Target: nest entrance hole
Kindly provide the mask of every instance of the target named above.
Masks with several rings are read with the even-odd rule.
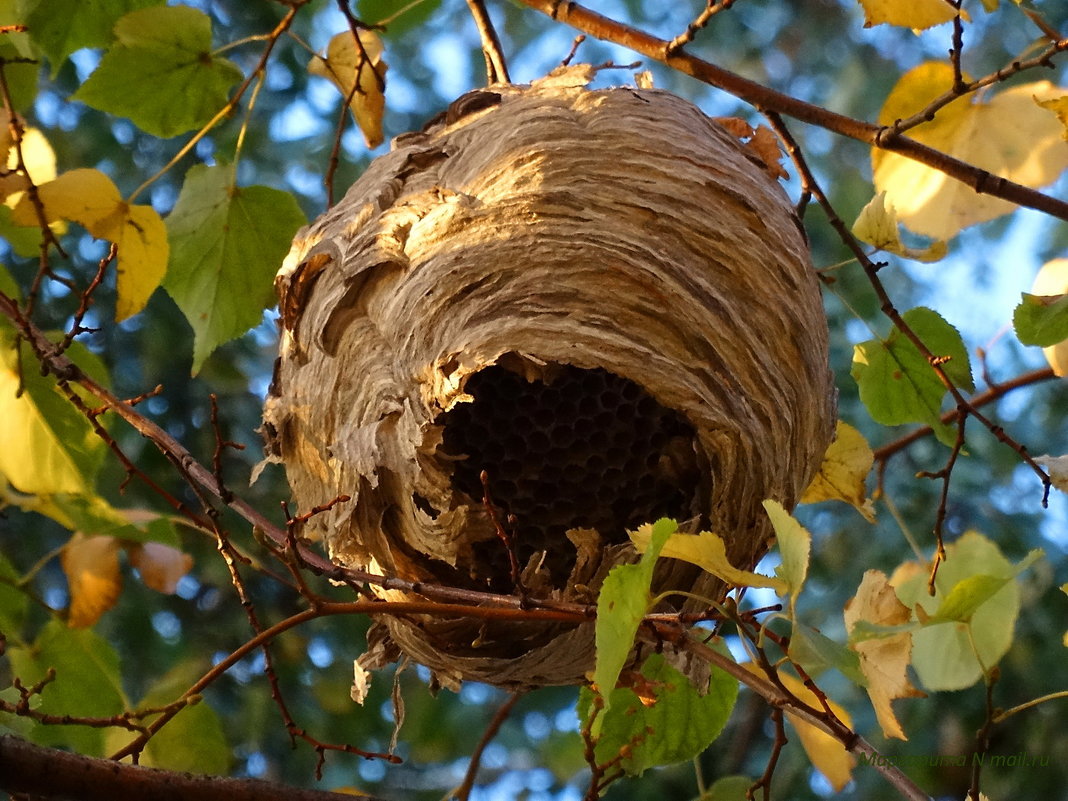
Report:
[[[453,460],[452,486],[472,505],[481,506],[484,493],[481,476],[485,470],[491,499],[512,534],[516,555],[523,566],[537,552],[546,551],[544,564],[557,587],[567,581],[576,553],[565,532],[574,528],[596,528],[605,544],[627,542],[626,530],[665,516],[683,520],[703,510],[694,429],[681,413],[661,405],[638,384],[601,368],[587,369],[561,364],[548,366],[543,377],[532,381],[501,365],[488,366],[469,378],[465,390],[475,400],[458,404],[435,419],[443,428],[443,451]],[[497,538],[475,544],[477,578],[499,589],[509,589],[508,553]]]

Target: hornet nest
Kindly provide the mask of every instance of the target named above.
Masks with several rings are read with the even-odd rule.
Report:
[[[834,392],[828,365],[827,327],[806,243],[786,195],[760,159],[690,103],[663,91],[631,88],[586,89],[591,67],[571,67],[527,86],[498,85],[463,96],[421,132],[398,136],[390,153],[374,160],[341,202],[299,233],[278,277],[282,331],[280,358],[264,415],[269,458],[284,463],[295,498],[304,512],[344,494],[353,499],[309,518],[305,535],[322,535],[335,562],[398,577],[491,592],[513,592],[513,556],[530,597],[591,603],[611,566],[637,559],[626,531],[665,515],[723,535],[733,564],[751,568],[766,550],[772,533],[760,501],[771,497],[791,508],[816,470],[833,433]],[[372,668],[404,654],[431,668],[436,681],[455,689],[464,678],[513,687],[580,682],[593,663],[593,625],[410,616],[385,616],[372,627],[363,664]],[[654,586],[722,598],[723,584],[683,563],[662,559]],[[511,532],[511,554],[494,526],[494,516]],[[383,599],[404,600],[402,591],[373,588]]]

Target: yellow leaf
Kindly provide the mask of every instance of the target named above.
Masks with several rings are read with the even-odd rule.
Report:
[[[110,178],[98,170],[83,168],[67,172],[40,187],[39,193],[49,223],[61,219],[80,223],[92,236],[113,242],[118,247],[116,320],[121,321],[139,312],[160,283],[166,271],[169,249],[166,227],[158,213],[149,206],[131,206],[123,201],[117,188]],[[18,224],[31,225],[36,223],[35,211],[27,198],[23,198],[14,209],[12,217]]]
[[[173,594],[176,590],[179,579],[191,570],[193,562],[192,557],[173,547],[158,542],[146,542],[127,547],[127,552],[131,565],[138,570],[143,583],[150,588],[165,594]]]
[[[1057,97],[1065,92],[1047,81],[1037,81],[991,94],[987,102],[977,102],[974,95],[955,100],[938,111],[935,119],[910,129],[908,135],[921,143],[1004,178],[1036,189],[1052,182],[1068,167],[1068,147],[1062,137],[1063,125],[1033,102]],[[977,191],[939,171],[897,154],[876,148],[871,152],[876,191],[885,191],[903,225],[917,233],[938,239],[948,239],[967,226],[990,220],[1014,210],[1015,204]],[[922,111],[931,100],[952,88],[953,69],[948,63],[927,62],[906,73],[894,87],[879,116],[879,124],[888,125]]]
[[[925,248],[913,248],[905,245],[901,239],[896,210],[888,200],[885,191],[879,193],[862,209],[852,227],[852,233],[859,239],[881,250],[922,262],[933,262],[941,259],[947,254],[947,244],[939,239]]]
[[[907,680],[906,669],[910,661],[912,644],[910,631],[894,635],[861,641],[850,645],[859,657],[861,671],[869,681],[866,688],[885,736],[908,740],[893,711],[891,701],[897,698],[924,696]],[[856,595],[846,605],[844,615],[846,630],[850,632],[857,621],[865,621],[876,625],[893,626],[909,623],[911,616],[910,610],[900,602],[894,589],[881,571],[870,570],[865,573]]]
[[[865,12],[865,28],[885,23],[910,28],[918,31],[950,21],[956,16],[957,10],[946,0],[858,0]],[[968,19],[967,14],[962,11],[962,17]]]
[[[1040,100],[1035,97],[1035,102],[1041,107],[1053,111],[1065,129],[1062,134],[1063,138],[1068,140],[1068,95],[1063,95],[1056,98],[1045,100]]]
[[[166,226],[156,211],[149,206],[129,206],[123,204],[126,213],[115,222],[115,226],[106,237],[118,245],[116,320],[121,321],[141,311],[165,275],[169,256],[169,244]]]
[[[785,595],[789,590],[787,583],[781,579],[738,569],[731,565],[726,555],[726,547],[722,537],[711,532],[704,532],[697,534],[687,534],[676,532],[668,538],[661,552],[661,557],[680,559],[696,565],[731,585],[774,588],[779,595]],[[639,552],[643,553],[648,549],[652,534],[652,524],[647,524],[628,534]]]
[[[120,594],[122,585],[118,557],[119,543],[115,538],[108,536],[97,536],[87,537],[80,533],[75,533],[64,548],[61,557],[61,566],[67,578],[70,596],[68,626],[75,628],[87,627],[94,624],[102,614],[114,606]]]
[[[56,158],[50,144],[41,132],[35,128],[25,128],[21,144],[21,149],[27,172],[36,186],[50,181],[56,177]],[[0,178],[0,198],[4,198],[8,206],[14,206],[22,196],[22,191],[26,186],[26,175],[10,172],[17,168],[17,152],[12,146],[7,152],[6,161],[9,174]],[[38,222],[35,216],[30,222],[20,224],[36,226]],[[5,113],[2,121],[6,124],[8,119]]]
[[[841,791],[849,782],[856,759],[839,740],[792,713],[786,708],[786,717],[797,732],[803,748],[814,766],[825,776],[836,792]],[[816,709],[822,709],[822,703],[815,693],[792,675],[779,670],[778,677],[789,692],[803,702]],[[852,725],[851,717],[839,704],[827,698],[827,703],[836,717],[848,726]],[[765,675],[762,669],[752,663],[742,663],[742,667],[761,677]]]
[[[1039,270],[1031,290],[1032,294],[1042,296],[1054,296],[1068,293],[1068,258],[1058,258],[1048,262]],[[1056,375],[1061,376],[1068,376],[1068,339],[1057,344],[1043,348],[1044,356]]]
[[[326,56],[313,56],[308,68],[311,74],[326,78],[335,84],[346,99],[351,95],[350,108],[363,134],[368,148],[377,147],[383,140],[382,127],[386,66],[382,59],[383,45],[379,36],[373,31],[359,30],[359,47],[350,31],[345,31],[334,36],[329,43]]]
[[[801,503],[813,503],[828,500],[839,500],[854,506],[867,521],[874,522],[875,512],[871,499],[866,497],[865,480],[873,464],[873,454],[862,434],[849,424],[838,420],[835,439],[828,448],[818,473],[802,495]]]

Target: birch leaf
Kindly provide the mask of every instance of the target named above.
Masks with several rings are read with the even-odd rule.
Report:
[[[76,532],[64,548],[60,559],[63,570],[67,578],[70,595],[68,625],[73,628],[85,628],[93,625],[102,614],[114,606],[121,592],[122,584],[118,558],[119,542],[111,536],[87,536]]]
[[[737,586],[772,587],[780,596],[788,593],[788,584],[781,579],[735,568],[726,556],[726,545],[720,536],[711,532],[704,532],[697,534],[687,534],[676,532],[669,537],[660,552],[661,556],[690,562],[730,584]],[[638,551],[644,553],[650,548],[651,534],[650,527],[644,526],[629,535]]]
[[[825,454],[819,471],[802,495],[801,503],[814,503],[829,500],[837,500],[850,504],[869,522],[875,522],[875,511],[871,499],[866,496],[865,480],[873,465],[874,457],[871,449],[864,437],[855,427],[838,420],[835,438]]]
[[[852,232],[856,237],[880,250],[921,262],[934,262],[944,258],[947,252],[947,244],[939,239],[925,248],[908,247],[902,240],[896,210],[883,191],[879,193],[862,209],[852,227]]]
[[[951,21],[956,15],[956,10],[947,0],[858,0],[865,13],[865,28],[881,24],[890,24],[910,28],[918,31]]]
[[[334,84],[345,98],[351,97],[349,107],[364,136],[368,148],[375,148],[383,141],[382,122],[385,98],[384,94],[387,65],[382,59],[384,48],[381,39],[373,30],[359,30],[359,46],[350,31],[343,31],[332,38],[327,48],[326,57],[315,55],[308,66],[309,73],[326,78]]]

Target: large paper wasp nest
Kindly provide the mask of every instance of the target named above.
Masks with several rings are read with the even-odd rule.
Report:
[[[821,299],[803,236],[784,192],[758,159],[693,105],[661,90],[585,89],[588,68],[571,68],[527,87],[499,86],[465,95],[422,132],[398,137],[392,152],[374,161],[341,202],[299,234],[277,280],[283,329],[280,360],[264,416],[270,454],[282,462],[303,512],[345,493],[353,498],[311,518],[306,534],[321,534],[336,562],[406,579],[495,592],[514,592],[508,549],[495,528],[484,491],[511,540],[528,596],[590,603],[611,566],[637,558],[625,531],[665,515],[724,535],[736,566],[751,567],[767,548],[771,531],[759,503],[770,496],[791,507],[812,476],[832,435],[834,404]],[[469,678],[507,686],[576,683],[593,665],[592,625],[414,616],[381,618],[370,634],[372,665],[406,653],[449,687]],[[665,559],[656,586],[716,595],[724,589],[686,565]],[[403,599],[402,592],[377,590],[386,599]]]

